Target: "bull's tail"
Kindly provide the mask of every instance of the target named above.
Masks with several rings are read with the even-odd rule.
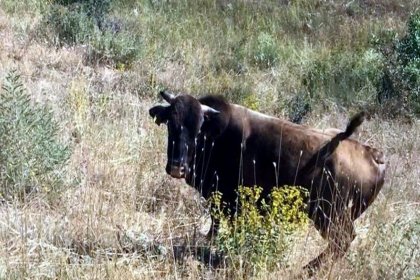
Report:
[[[350,121],[345,131],[336,135],[333,139],[337,137],[341,138],[340,139],[339,141],[341,141],[348,138],[354,133],[357,128],[358,127],[362,124],[366,117],[366,113],[362,111],[354,116]]]
[[[346,128],[344,132],[339,133],[335,136],[328,142],[321,147],[318,153],[315,153],[305,165],[299,170],[299,174],[303,175],[307,174],[317,167],[323,166],[325,162],[334,152],[338,146],[340,142],[350,137],[366,118],[366,113],[362,111],[354,116],[350,121]]]

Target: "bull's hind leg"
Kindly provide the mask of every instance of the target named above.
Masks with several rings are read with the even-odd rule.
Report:
[[[213,217],[212,218],[210,229],[206,236],[206,239],[209,241],[213,241],[217,235],[218,233],[220,222],[220,220]]]
[[[355,237],[355,233],[353,223],[349,215],[344,215],[331,220],[328,227],[324,229],[320,228],[321,235],[329,241],[328,245],[326,249],[318,256],[310,262],[304,268],[311,275],[331,258],[334,260],[338,259],[344,256]]]

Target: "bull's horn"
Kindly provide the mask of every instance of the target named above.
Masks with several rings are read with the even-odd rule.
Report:
[[[201,108],[203,113],[205,114],[203,115],[215,114],[217,114],[221,113],[219,111],[212,108],[206,105],[201,104]]]
[[[160,94],[164,100],[171,104],[175,98],[175,96],[171,93],[165,90],[164,90],[160,92]]]

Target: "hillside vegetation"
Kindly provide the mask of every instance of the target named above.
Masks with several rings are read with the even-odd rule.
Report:
[[[420,2],[416,0],[366,0],[344,1],[263,0],[259,1],[193,0],[0,0],[0,227],[0,279],[243,279],[288,279],[302,272],[300,268],[323,250],[326,244],[310,224],[281,239],[281,252],[268,248],[255,254],[247,244],[243,249],[246,260],[238,258],[214,268],[204,264],[197,255],[206,242],[200,233],[208,228],[208,211],[197,193],[181,181],[169,178],[164,171],[166,159],[166,129],[156,126],[148,115],[148,108],[159,102],[158,91],[165,88],[194,95],[221,94],[231,101],[268,114],[319,128],[335,127],[344,128],[349,117],[360,110],[368,110],[370,117],[355,136],[358,140],[383,150],[387,156],[388,166],[386,183],[378,198],[357,223],[357,237],[343,260],[332,260],[316,277],[322,279],[417,279],[420,274],[419,252],[420,244],[420,140]],[[227,236],[225,246],[236,243]]]

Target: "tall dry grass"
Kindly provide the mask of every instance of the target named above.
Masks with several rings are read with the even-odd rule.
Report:
[[[41,15],[35,5],[33,10],[13,6],[10,0],[0,4],[0,77],[2,81],[9,69],[18,69],[26,88],[33,99],[51,106],[59,123],[62,140],[71,146],[72,154],[63,176],[65,190],[51,200],[42,195],[33,195],[24,202],[1,200],[0,209],[0,278],[5,279],[221,279],[236,279],[248,276],[229,267],[210,268],[193,257],[194,245],[204,242],[198,233],[208,227],[207,213],[198,194],[181,181],[168,178],[163,169],[166,158],[166,131],[152,122],[147,113],[149,107],[158,102],[155,96],[157,87],[164,86],[193,93],[229,93],[228,98],[279,116],[288,116],[288,101],[300,89],[306,61],[318,56],[327,55],[340,44],[345,50],[360,46],[354,35],[366,38],[368,31],[379,26],[402,29],[406,15],[398,3],[389,0],[376,6],[375,1],[364,1],[366,6],[343,7],[342,14],[355,13],[356,19],[352,16],[340,16],[323,23],[321,15],[309,17],[306,25],[301,22],[301,13],[307,9],[304,1],[298,1],[301,8],[294,10],[295,20],[286,25],[271,39],[280,45],[274,66],[266,69],[262,57],[253,62],[254,45],[244,46],[243,53],[231,53],[230,45],[241,40],[233,30],[227,32],[233,37],[226,42],[213,26],[220,19],[186,15],[188,21],[175,24],[183,10],[177,10],[169,18],[164,8],[156,10],[153,19],[138,2],[123,1],[133,14],[136,8],[141,16],[134,24],[136,28],[165,19],[165,24],[143,32],[149,32],[142,58],[133,62],[129,70],[102,64],[86,64],[84,45],[58,47],[52,46],[32,36]],[[357,138],[384,150],[389,162],[386,183],[377,200],[357,222],[357,237],[343,260],[333,260],[316,278],[343,279],[413,279],[419,275],[420,197],[419,187],[420,128],[418,120],[407,123],[400,119],[385,119],[374,115],[362,128]],[[301,272],[300,267],[318,254],[327,245],[311,226],[306,232],[298,237],[290,253],[287,266],[279,264],[278,269],[257,274],[255,279],[289,279]],[[307,124],[320,128],[345,126],[348,115],[358,107],[347,107],[326,98],[304,119]],[[246,28],[252,21],[242,23],[252,36],[258,38],[259,32]],[[193,244],[184,252],[179,252],[176,245]],[[269,22],[259,18],[258,26],[269,26]],[[209,36],[200,40],[200,32],[207,31]],[[394,12],[383,16],[381,11],[390,9]],[[361,93],[372,93],[371,89],[364,88]],[[224,5],[229,9],[229,1],[219,1]],[[269,42],[263,52],[271,52]],[[414,5],[416,1],[408,1],[406,5]],[[238,61],[229,60],[237,54]],[[280,43],[284,35],[286,43]],[[278,15],[284,15],[279,8]]]

